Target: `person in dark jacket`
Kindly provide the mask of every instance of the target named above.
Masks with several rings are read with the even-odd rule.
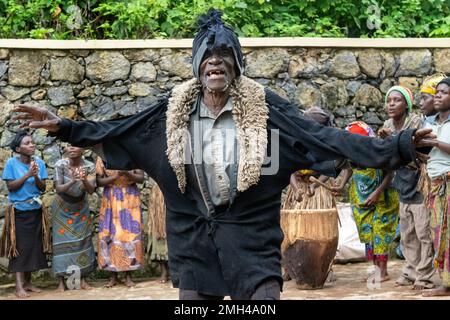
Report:
[[[167,209],[166,223],[171,277],[174,287],[180,288],[179,299],[222,299],[225,295],[235,299],[279,299],[282,287],[280,246],[283,238],[280,222],[280,204],[282,190],[288,185],[290,175],[300,169],[313,167],[318,163],[346,157],[363,166],[395,168],[416,159],[415,146],[429,145],[430,130],[407,130],[394,137],[382,140],[348,134],[342,130],[322,126],[300,115],[298,108],[244,75],[242,50],[234,30],[223,24],[220,11],[212,10],[199,19],[199,30],[193,42],[193,69],[195,77],[174,88],[169,98],[160,100],[141,112],[128,118],[98,122],[61,119],[44,108],[20,105],[14,111],[24,113],[14,118],[23,121],[22,126],[47,129],[53,135],[76,146],[92,147],[104,159],[106,168],[126,170],[141,168],[158,184],[163,194]]]

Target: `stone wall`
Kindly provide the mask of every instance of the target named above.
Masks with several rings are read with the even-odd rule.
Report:
[[[11,155],[7,147],[17,128],[17,123],[10,122],[11,110],[16,103],[23,102],[44,106],[61,116],[76,119],[105,120],[133,114],[144,109],[160,97],[167,95],[176,84],[192,77],[190,49],[54,50],[0,49],[0,172],[6,159]],[[384,95],[391,85],[400,84],[410,87],[416,94],[416,105],[419,85],[424,77],[437,71],[450,74],[450,49],[356,49],[334,48],[275,48],[244,48],[246,64],[246,75],[271,88],[277,93],[295,103],[303,109],[313,106],[320,106],[333,112],[337,126],[341,127],[359,118],[378,129],[385,118],[383,107]],[[37,155],[44,159],[52,176],[54,163],[62,156],[61,144],[38,129],[33,135],[38,148]],[[7,192],[5,184],[0,185],[0,208],[6,204],[5,196]],[[144,203],[148,196],[148,182],[143,185]],[[94,194],[93,200],[97,209],[99,196]],[[46,204],[51,200],[51,191],[46,198]],[[53,190],[50,182],[47,190]]]

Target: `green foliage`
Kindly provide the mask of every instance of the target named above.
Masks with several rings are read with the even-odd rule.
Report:
[[[220,9],[224,12],[223,19],[236,30],[239,35],[245,37],[282,37],[297,36],[320,37],[450,37],[450,0],[290,0],[186,0],[182,1],[156,0],[88,0],[83,1],[63,0],[0,0],[0,38],[74,39],[135,39],[158,38],[182,38],[193,37],[196,30],[196,18],[212,7]]]

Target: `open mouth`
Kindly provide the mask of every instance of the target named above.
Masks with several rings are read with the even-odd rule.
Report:
[[[217,70],[211,70],[207,72],[207,76],[211,78],[220,77],[224,76],[225,74],[226,73],[222,70],[215,69]]]

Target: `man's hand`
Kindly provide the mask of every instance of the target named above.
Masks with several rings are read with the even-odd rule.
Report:
[[[13,121],[19,120],[21,123],[20,128],[28,127],[31,128],[42,128],[47,130],[51,132],[57,132],[59,129],[59,123],[61,119],[57,116],[48,110],[44,108],[22,104],[17,107],[13,109],[13,112],[18,112],[23,113],[12,117]]]
[[[425,147],[433,147],[437,146],[438,142],[437,138],[436,140],[436,135],[432,134],[432,129],[428,128],[426,129],[418,129],[415,133],[413,137],[413,140],[416,148]]]

